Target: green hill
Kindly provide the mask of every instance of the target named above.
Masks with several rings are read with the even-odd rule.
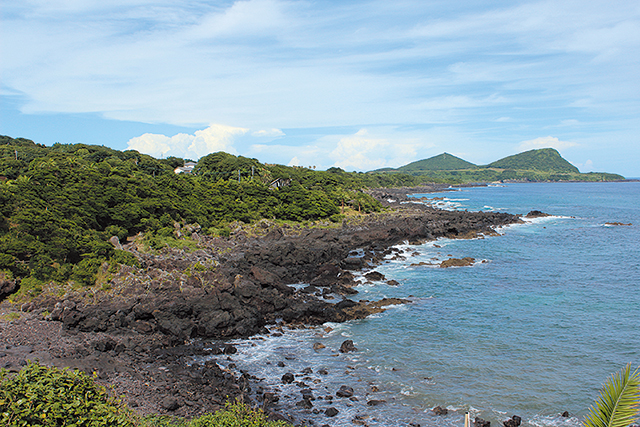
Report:
[[[475,168],[476,165],[450,154],[446,152],[430,158],[417,161],[395,169],[402,172],[431,171],[456,170]]]
[[[493,168],[519,170],[531,170],[566,173],[579,173],[578,168],[574,166],[562,157],[557,150],[550,148],[532,150],[503,158],[487,165],[488,168]]]

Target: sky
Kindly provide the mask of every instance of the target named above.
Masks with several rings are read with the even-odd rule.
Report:
[[[65,0],[3,0],[0,5],[0,134],[26,138],[49,145],[55,142],[97,144],[122,150],[133,149],[158,157],[177,156],[195,160],[211,152],[224,151],[271,163],[362,171],[398,166],[447,152],[479,165],[530,149],[553,147],[583,172],[604,171],[640,178],[640,2],[633,0],[478,1],[474,0],[316,1],[248,0],[239,1]]]

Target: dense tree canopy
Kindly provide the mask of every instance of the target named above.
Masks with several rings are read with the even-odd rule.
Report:
[[[174,174],[173,169],[185,161],[174,157],[159,160],[132,150],[120,151],[105,147],[80,144],[57,144],[47,147],[25,139],[14,139],[6,136],[0,138],[0,270],[16,278],[63,281],[72,280],[78,283],[91,283],[101,264],[106,261],[135,262],[115,250],[108,240],[115,235],[122,240],[141,232],[151,236],[173,237],[175,223],[200,225],[205,233],[220,232],[232,221],[252,222],[263,218],[296,221],[325,219],[340,220],[343,207],[365,212],[380,210],[379,204],[361,189],[368,186],[412,184],[412,178],[405,175],[391,176],[347,173],[337,168],[324,172],[301,168],[262,164],[256,160],[218,152],[201,158],[193,174]]]

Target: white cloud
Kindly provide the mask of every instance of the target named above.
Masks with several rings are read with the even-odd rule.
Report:
[[[233,146],[235,138],[248,132],[248,129],[217,124],[212,124],[208,128],[197,131],[192,135],[181,133],[170,137],[159,134],[152,134],[148,133],[141,136],[130,139],[128,143],[128,149],[133,149],[143,153],[158,157],[174,156],[178,157],[196,159],[214,152],[221,151],[232,153],[236,152]]]
[[[368,129],[361,129],[353,135],[344,136],[339,139],[334,149],[330,152],[329,157],[336,162],[332,165],[348,170],[360,170],[367,171],[389,166],[398,166],[414,160],[417,154],[418,148],[423,148],[431,144],[420,143],[417,138],[405,137],[394,138],[370,135]]]
[[[264,130],[255,131],[254,133],[253,131],[251,135],[255,137],[280,137],[285,135],[285,134],[282,130],[274,128],[270,129]]]
[[[525,150],[537,149],[542,148],[554,148],[560,150],[572,147],[578,146],[578,144],[573,142],[565,141],[561,141],[556,137],[548,136],[546,137],[541,137],[531,140],[524,141],[519,144],[519,149],[524,151]]]
[[[289,162],[287,165],[290,166],[300,166],[300,161],[297,156],[294,156]]]
[[[245,37],[249,35],[261,35],[274,32],[282,27],[286,22],[282,9],[284,4],[280,2],[272,0],[250,0],[246,1],[237,1],[229,8],[221,12],[214,12],[208,15],[195,27],[190,32],[190,36],[199,39],[204,38],[238,36]]]

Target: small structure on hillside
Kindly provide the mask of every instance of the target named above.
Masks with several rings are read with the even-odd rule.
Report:
[[[270,187],[270,188],[277,189],[289,186],[291,182],[291,179],[287,179],[279,178],[271,182]]]
[[[186,162],[185,161],[184,166],[175,168],[174,171],[175,174],[185,173],[186,174],[191,174],[197,164],[196,162]]]

